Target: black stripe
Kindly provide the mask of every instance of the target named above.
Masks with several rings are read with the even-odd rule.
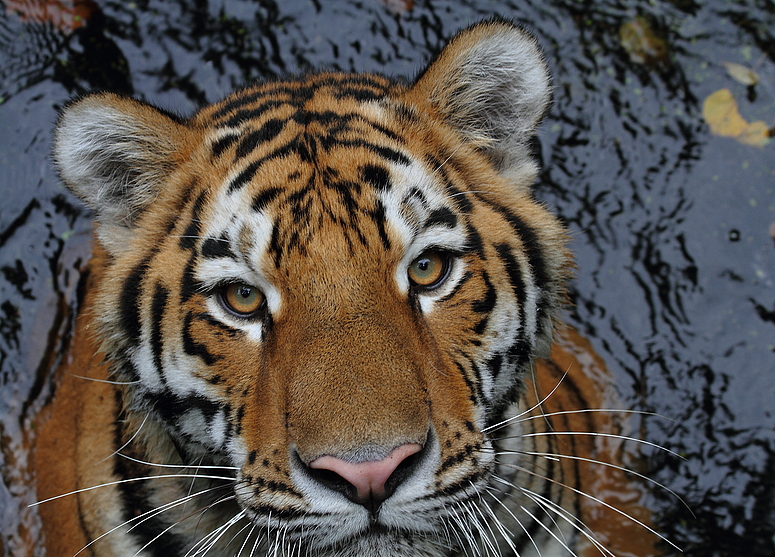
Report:
[[[466,384],[470,392],[469,399],[474,405],[478,405],[479,397],[478,396],[479,390],[479,386],[474,384],[471,380],[464,366],[455,360],[454,364],[458,369]]]
[[[535,230],[517,215],[514,214],[506,208],[482,196],[477,196],[481,201],[489,206],[504,217],[520,239],[527,256],[528,262],[535,278],[535,284],[541,287],[552,282],[549,276],[546,264],[543,257],[543,249],[538,235]]]
[[[209,259],[220,258],[226,258],[236,259],[235,255],[231,249],[229,240],[224,234],[219,238],[209,238],[203,243],[201,251],[202,256]]]
[[[381,201],[377,201],[376,204],[375,210],[369,213],[377,228],[383,247],[386,251],[391,249],[391,245],[385,225],[387,220],[385,208]]]
[[[190,257],[182,273],[180,281],[180,303],[183,304],[186,302],[195,294],[202,291],[202,283],[194,277],[194,266],[198,255],[194,252]]]
[[[222,137],[213,143],[211,150],[211,158],[217,158],[227,149],[233,144],[234,144],[239,137],[237,134],[229,134]]]
[[[511,247],[507,244],[503,243],[495,246],[496,251],[505,269],[510,281],[514,295],[519,305],[519,310],[520,316],[519,318],[521,330],[524,330],[524,303],[526,295],[526,288],[518,260],[514,257]]]
[[[222,122],[218,125],[235,128],[238,127],[246,122],[257,119],[264,115],[268,111],[290,103],[284,100],[269,100],[255,107],[249,108],[240,108],[256,100],[265,93],[257,93],[246,98],[241,98],[228,103],[219,109],[213,116],[213,120],[218,120],[234,110],[237,110],[226,120]]]
[[[472,310],[477,313],[489,313],[495,306],[497,298],[497,292],[489,278],[489,276],[484,270],[481,276],[486,290],[483,298],[472,303]]]
[[[264,190],[253,198],[252,209],[257,212],[260,212],[264,210],[268,204],[278,197],[282,190],[276,187],[271,187]]]
[[[139,340],[141,335],[142,327],[140,316],[141,298],[143,293],[142,288],[142,283],[145,276],[149,269],[150,262],[154,254],[151,254],[132,270],[124,282],[121,295],[119,302],[119,311],[121,328],[128,338],[131,344],[136,344]]]
[[[257,147],[263,143],[269,142],[280,134],[284,128],[285,122],[273,118],[264,123],[260,128],[249,133],[242,138],[237,148],[235,156],[235,162],[253,152]]]
[[[167,308],[167,303],[169,292],[161,283],[156,282],[151,308],[151,337],[150,339],[154,365],[157,373],[163,383],[165,383],[162,360],[163,342],[163,333],[162,326],[164,314]]]
[[[440,207],[432,211],[424,223],[424,228],[429,228],[433,226],[440,225],[450,228],[455,228],[458,222],[457,215],[448,208],[446,207]]]
[[[222,357],[211,354],[205,345],[196,341],[191,334],[191,328],[193,317],[191,313],[187,313],[185,317],[181,333],[182,334],[183,348],[185,353],[191,356],[198,357],[203,360],[206,365],[211,366],[223,358]]]
[[[183,234],[179,240],[179,244],[180,248],[189,250],[195,247],[200,235],[201,216],[206,200],[207,194],[207,190],[203,190],[198,196],[194,203],[189,223]]]
[[[380,166],[368,164],[361,167],[360,170],[361,179],[379,191],[386,191],[390,189],[392,185],[388,171],[384,168]]]

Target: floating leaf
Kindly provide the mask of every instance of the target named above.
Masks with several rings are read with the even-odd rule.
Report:
[[[743,132],[737,139],[742,143],[755,146],[764,146],[770,142],[770,132],[766,123],[762,121],[756,121],[749,124]]]
[[[727,137],[736,137],[743,133],[748,125],[739,112],[737,103],[729,89],[720,89],[707,97],[703,104],[703,116],[714,134]]]
[[[623,47],[633,61],[644,64],[652,65],[662,63],[667,60],[667,54],[668,50],[665,41],[659,37],[652,27],[648,19],[642,16],[638,16],[620,26],[620,40]]]
[[[722,62],[722,64],[726,69],[728,74],[739,83],[749,86],[755,85],[759,80],[758,74],[752,69],[741,64],[730,62]]]
[[[721,136],[735,138],[742,143],[755,146],[762,146],[770,142],[770,132],[766,123],[762,121],[757,121],[749,124],[739,113],[738,105],[731,91],[727,89],[720,89],[708,96],[703,103],[703,117],[710,127],[712,133]]]

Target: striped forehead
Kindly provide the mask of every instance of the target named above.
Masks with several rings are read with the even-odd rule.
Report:
[[[398,259],[413,258],[429,246],[462,251],[467,244],[466,219],[431,168],[406,153],[400,162],[389,160],[356,164],[340,158],[348,167],[340,170],[335,164],[318,171],[315,164],[291,164],[287,158],[268,163],[256,173],[250,183],[238,188],[229,187],[233,178],[228,177],[214,195],[212,212],[203,235],[203,245],[230,246],[222,254],[255,271],[262,265],[268,265],[271,253],[281,241],[303,231],[310,235],[320,234],[320,220],[328,221],[327,234],[337,234],[335,223],[349,237],[356,248],[359,241],[364,248],[373,249],[376,244],[386,251],[393,251]],[[346,172],[356,176],[357,180],[346,180]],[[325,242],[328,237],[320,236],[315,240]]]

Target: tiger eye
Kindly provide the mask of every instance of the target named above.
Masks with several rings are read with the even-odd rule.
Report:
[[[412,261],[408,269],[408,277],[412,285],[421,289],[428,290],[438,287],[446,278],[449,266],[448,257],[444,254],[437,251],[428,250]]]
[[[224,304],[230,311],[239,316],[244,317],[252,317],[263,308],[265,299],[263,295],[258,288],[244,283],[233,283],[224,287],[222,291],[221,297]]]

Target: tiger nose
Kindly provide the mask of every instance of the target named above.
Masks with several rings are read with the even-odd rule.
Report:
[[[423,446],[414,442],[397,446],[384,458],[380,460],[352,463],[333,456],[326,455],[313,460],[309,465],[314,477],[322,484],[345,495],[350,500],[362,505],[374,514],[382,503],[391,496],[399,484],[411,473],[410,469],[415,460],[413,457],[422,451]]]

